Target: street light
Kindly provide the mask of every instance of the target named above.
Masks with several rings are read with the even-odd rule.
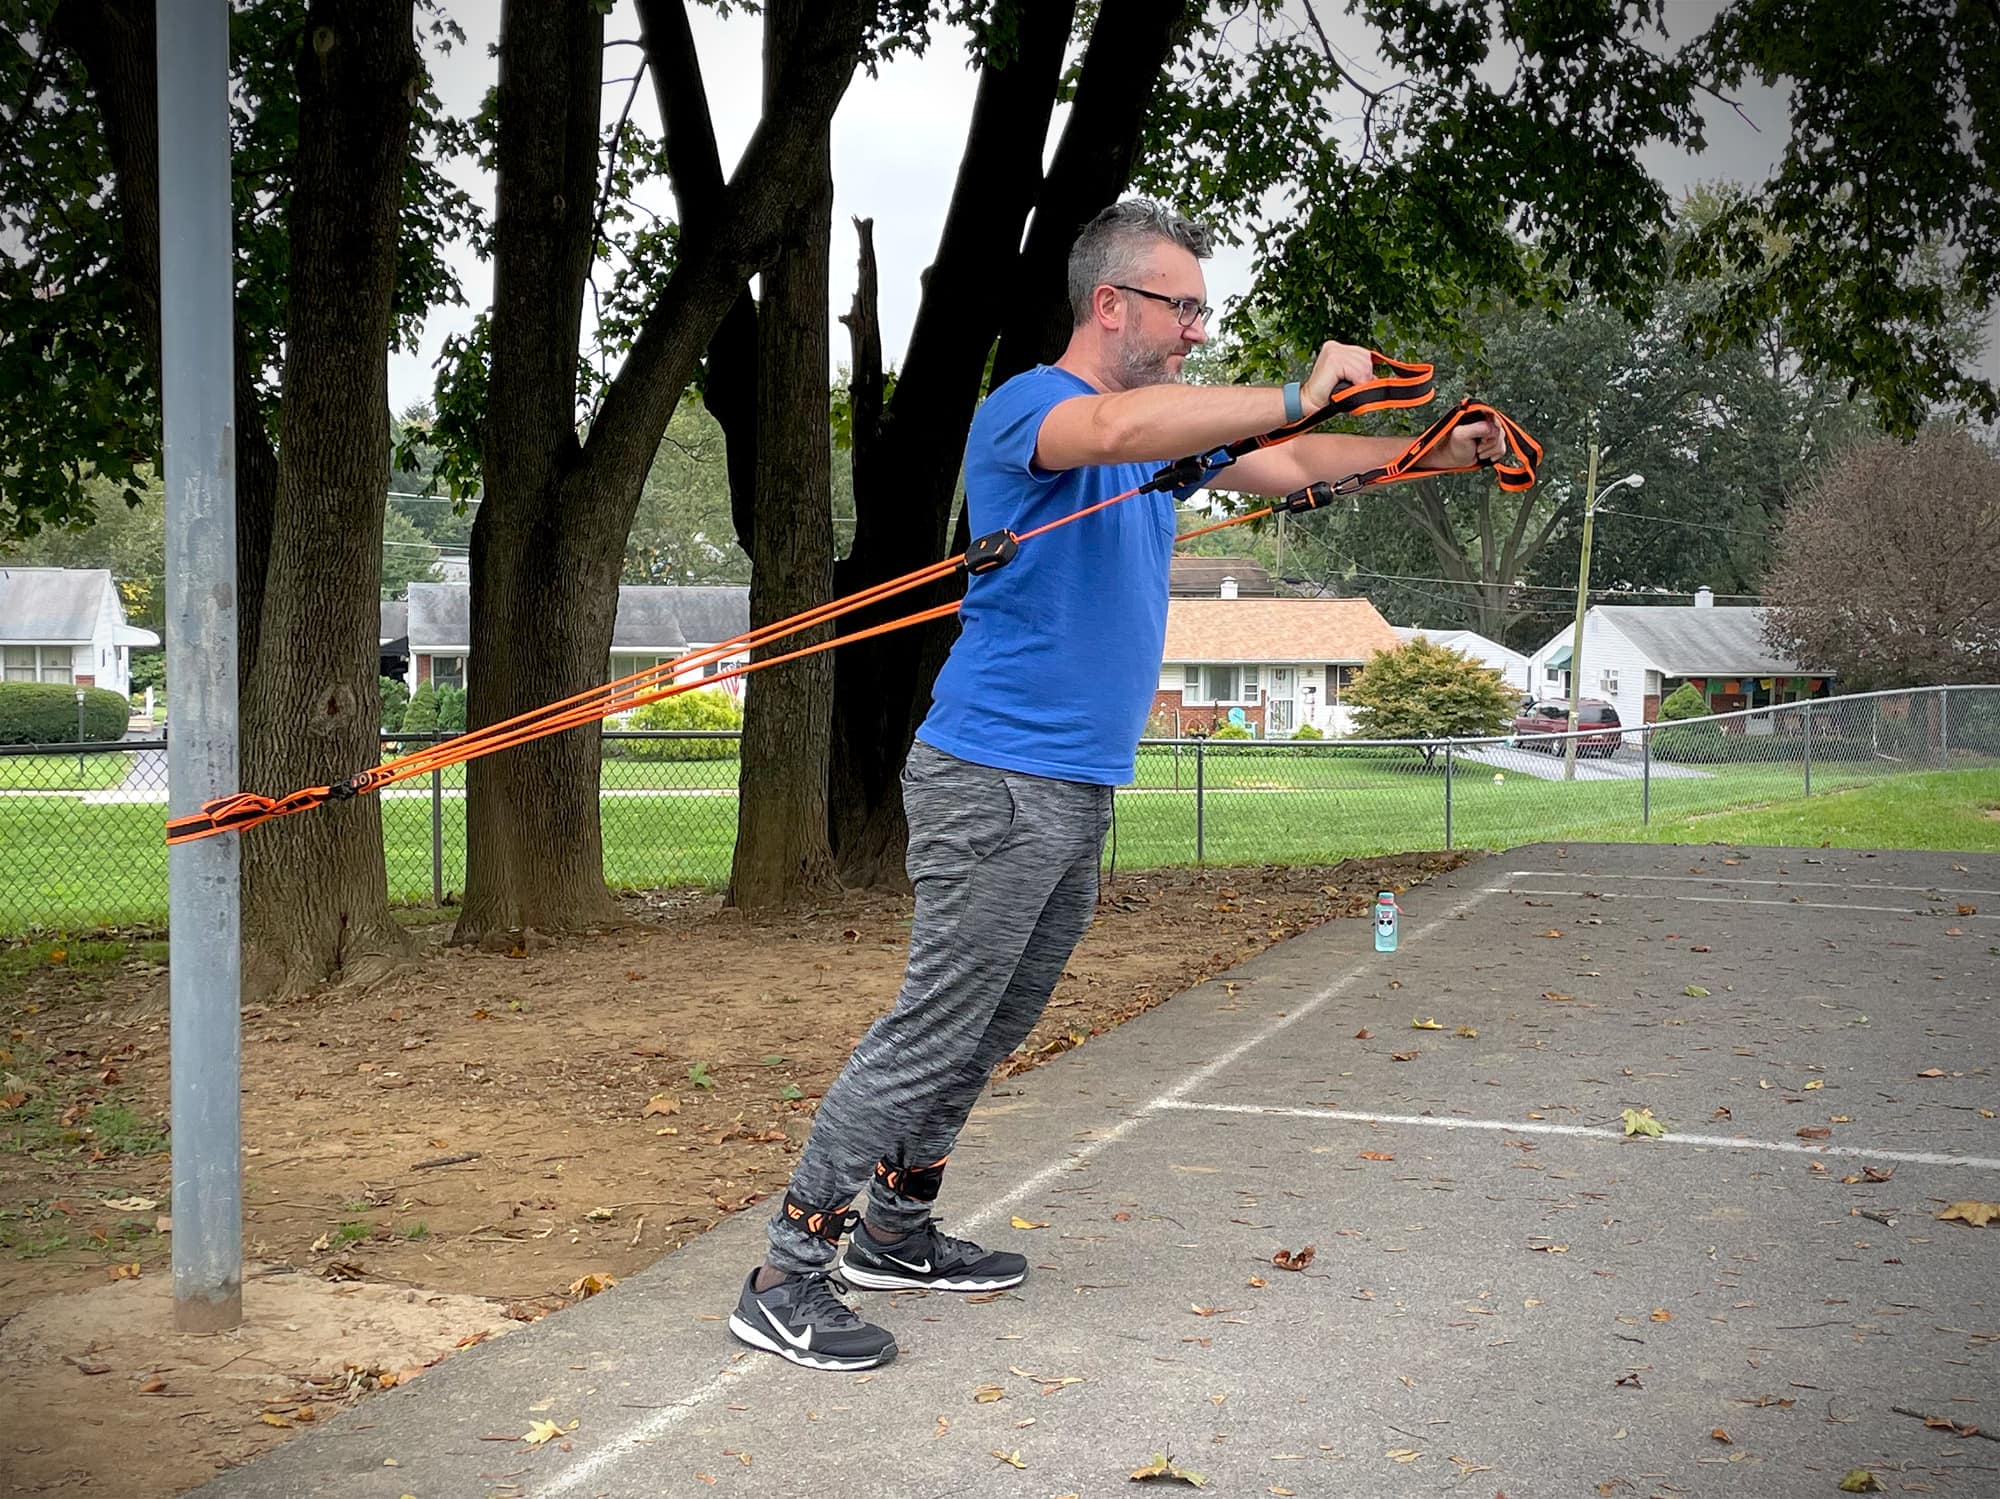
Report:
[[[1586,612],[1594,514],[1603,497],[1623,486],[1638,488],[1644,484],[1643,474],[1633,473],[1612,482],[1600,492],[1596,487],[1599,453],[1598,444],[1590,444],[1576,608],[1570,657],[1570,681],[1568,731],[1564,751],[1564,780],[1575,780],[1578,722],[1583,683],[1582,666],[1584,621]]]

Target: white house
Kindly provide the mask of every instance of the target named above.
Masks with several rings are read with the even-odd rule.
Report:
[[[750,629],[747,586],[621,586],[605,680],[615,680],[731,638]],[[403,616],[400,640],[409,662],[405,681],[413,691],[423,683],[464,688],[470,648],[470,588],[468,583],[412,583]],[[742,651],[686,674],[685,679],[698,680],[748,658]],[[384,655],[399,639],[387,633],[398,621],[385,602],[382,626]],[[742,692],[741,677],[719,685],[736,696]]]
[[[1154,731],[1178,736],[1231,720],[1234,709],[1258,737],[1287,737],[1307,724],[1332,737],[1351,732],[1351,716],[1341,697],[1367,659],[1377,651],[1396,649],[1401,641],[1369,600],[1360,598],[1224,597],[1169,599],[1165,650],[1153,711]]]
[[[161,638],[152,631],[129,625],[121,597],[109,570],[0,566],[0,664],[5,680],[95,686],[130,696],[130,649],[159,646]]]
[[[1647,605],[1597,605],[1586,612],[1583,637],[1582,696],[1610,701],[1627,727],[1655,720],[1661,700],[1684,682],[1694,683],[1714,712],[1723,713],[1829,694],[1832,674],[1801,664],[1774,651],[1763,635],[1767,610],[1751,607],[1715,607],[1712,592],[1703,588],[1691,606]],[[1570,695],[1573,626],[1566,626],[1532,656],[1532,691],[1537,698],[1566,698]]]
[[[1456,651],[1498,673],[1504,684],[1527,693],[1534,691],[1531,680],[1532,664],[1529,657],[1470,629],[1411,626],[1394,626],[1395,634],[1404,642],[1422,638]]]

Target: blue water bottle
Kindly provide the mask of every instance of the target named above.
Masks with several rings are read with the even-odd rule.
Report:
[[[1378,952],[1394,952],[1398,945],[1398,917],[1399,909],[1393,892],[1384,890],[1378,893],[1375,909],[1375,947]]]

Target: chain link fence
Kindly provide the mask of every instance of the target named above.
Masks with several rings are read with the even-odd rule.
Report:
[[[1445,741],[1144,740],[1133,783],[1119,790],[1106,862],[1115,870],[1173,865],[1308,864],[1418,848],[1502,848],[1556,837],[1621,841],[1654,836],[1700,842],[1703,815],[1829,793],[1915,773],[2000,766],[2000,686],[1876,692],[1607,732],[1559,734]],[[166,740],[60,747],[0,747],[0,932],[161,925],[166,915]],[[600,779],[605,879],[619,888],[722,884],[728,874],[737,824],[737,734],[606,731]],[[400,903],[448,904],[465,885],[465,766],[456,766],[381,792],[388,891]],[[384,737],[385,760],[445,736]]]

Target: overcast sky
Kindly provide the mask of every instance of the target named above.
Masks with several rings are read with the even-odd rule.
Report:
[[[835,236],[831,270],[831,312],[837,317],[851,301],[855,271],[852,216],[873,218],[880,276],[880,315],[885,358],[898,363],[916,310],[919,274],[934,252],[956,173],[976,87],[961,32],[945,32],[923,57],[904,57],[883,68],[878,79],[858,75],[834,121]],[[1787,139],[1787,109],[1780,93],[1750,85],[1738,100],[1742,113],[1708,99],[1709,148],[1698,157],[1676,149],[1654,148],[1644,158],[1650,170],[1676,195],[1700,181],[1761,181],[1782,154]],[[693,22],[724,164],[734,163],[755,125],[761,94],[761,19],[738,12],[727,21],[696,5]],[[469,305],[434,312],[415,354],[391,356],[389,374],[392,410],[430,397],[438,348],[446,334],[465,331],[490,296],[490,269],[461,246],[453,255]],[[470,115],[496,75],[489,49],[497,35],[497,0],[458,1],[448,7],[467,33],[467,44],[434,64],[438,90],[449,111]],[[1206,268],[1210,302],[1220,307],[1249,289],[1252,268],[1249,250],[1223,249]],[[1370,51],[1372,31],[1330,3],[1317,8],[1334,42],[1360,68],[1381,77]],[[1720,8],[1720,0],[1669,0],[1667,25],[1674,44],[1700,33]],[[634,117],[656,134],[660,125],[649,82],[635,101]],[[635,48],[614,48],[607,56],[607,78],[631,73],[639,56]],[[637,36],[633,8],[621,3],[609,17],[609,35]],[[605,124],[617,118],[630,84],[606,84]],[[491,210],[491,184],[464,170],[460,181]],[[654,186],[651,207],[670,214],[671,194],[663,182]],[[848,347],[845,328],[832,328],[833,359],[844,362]],[[1060,114],[1050,130],[1051,150],[1062,125]]]

